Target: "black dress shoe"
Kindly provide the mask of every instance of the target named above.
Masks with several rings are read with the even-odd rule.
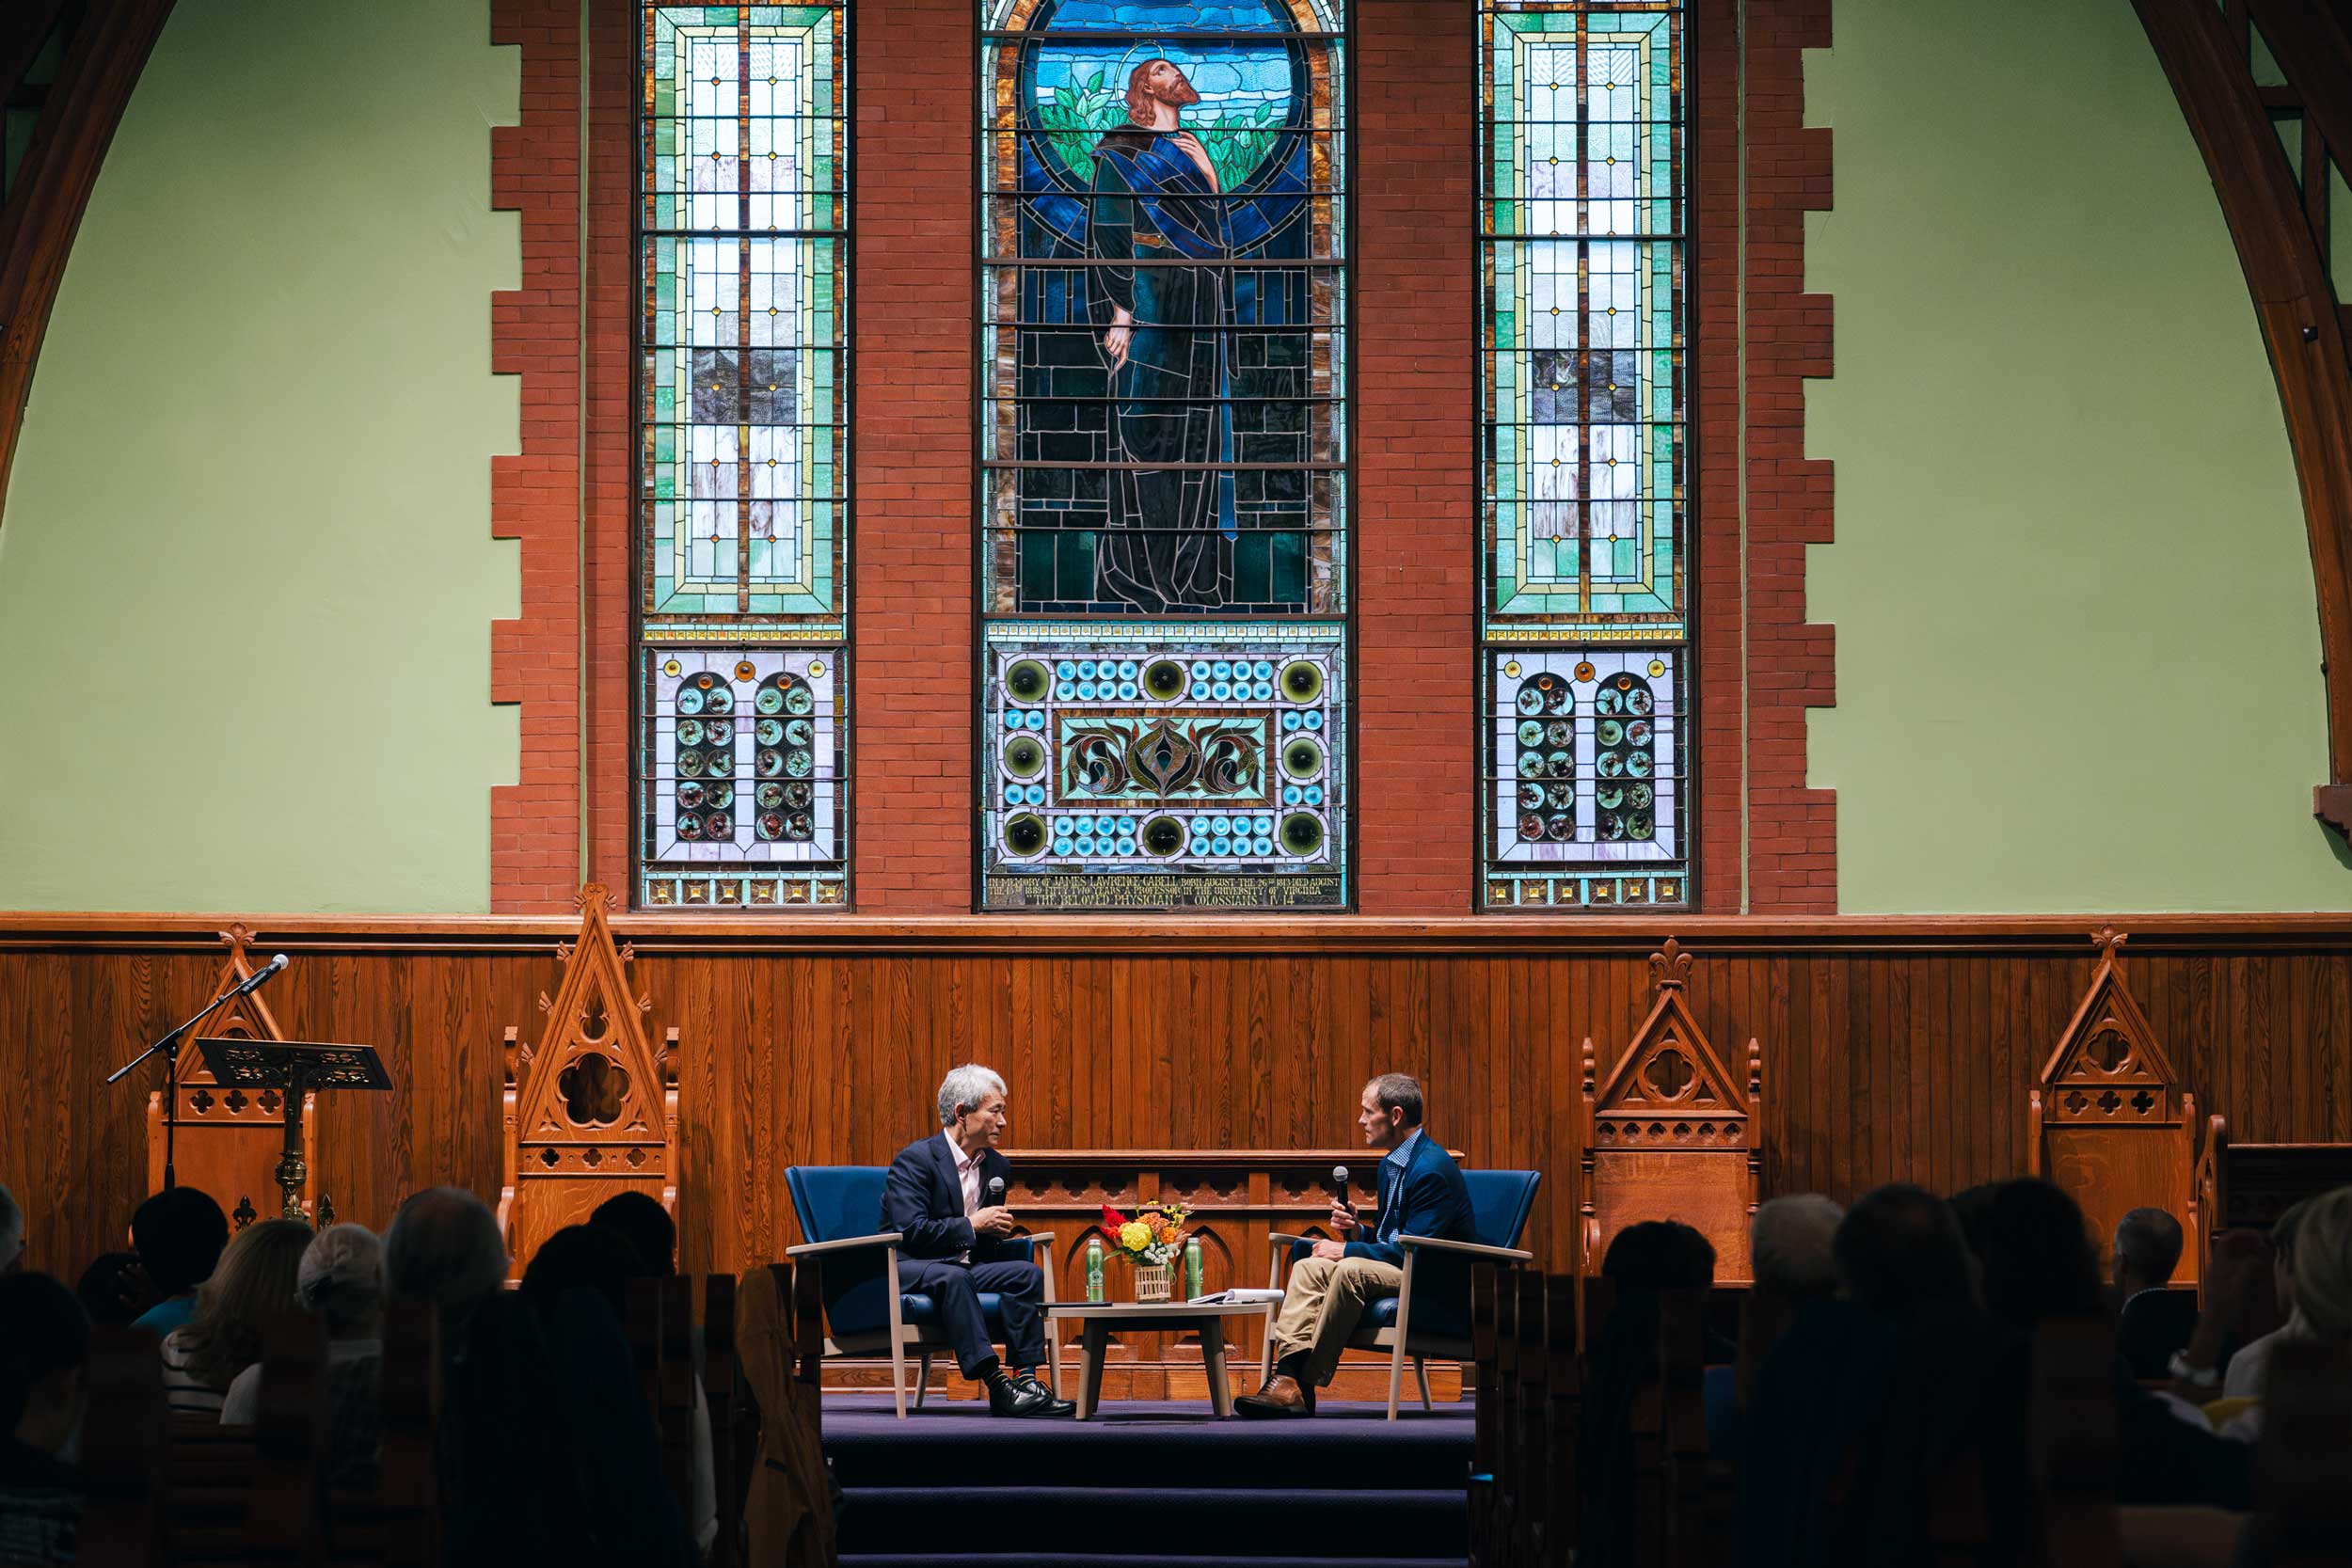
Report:
[[[1074,1418],[1076,1407],[1074,1402],[1054,1398],[1050,1389],[1032,1374],[1024,1372],[1014,1380],[1016,1385],[1044,1394],[1048,1402],[1046,1408],[1038,1414],[1052,1418]]]
[[[992,1416],[1023,1418],[1050,1418],[1058,1414],[1074,1412],[1074,1406],[1055,1407],[1061,1402],[1054,1400],[1049,1392],[1032,1379],[1016,1382],[1001,1374],[988,1379],[988,1400]]]

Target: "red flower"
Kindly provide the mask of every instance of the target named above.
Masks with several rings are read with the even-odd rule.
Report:
[[[1114,1235],[1119,1228],[1126,1223],[1125,1218],[1108,1205],[1103,1205],[1102,1213],[1104,1224]]]

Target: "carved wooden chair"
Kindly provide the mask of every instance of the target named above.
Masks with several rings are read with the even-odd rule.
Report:
[[[564,974],[554,999],[539,998],[548,1031],[535,1045],[520,1040],[518,1028],[506,1029],[502,1187],[497,1212],[516,1278],[535,1248],[557,1229],[585,1221],[597,1205],[626,1190],[644,1191],[675,1214],[679,1161],[677,1132],[677,1030],[670,1028],[657,1052],[641,1020],[652,1001],[632,996],[625,968],[634,958],[631,946],[615,944],[607,919],[612,901],[604,886],[589,883],[578,897],[583,919],[577,942],[558,944]]]
[[[1747,1043],[1744,1090],[1727,1070],[1689,1007],[1686,993],[1692,960],[1671,937],[1650,960],[1656,995],[1652,1007],[1606,1077],[1597,1080],[1593,1042],[1583,1041],[1580,1133],[1581,1191],[1576,1272],[1597,1276],[1611,1239],[1629,1226],[1646,1221],[1677,1220],[1699,1230],[1715,1248],[1719,1281],[1745,1281],[1750,1277],[1749,1226],[1756,1206],[1763,1152],[1760,1050],[1754,1037]]]
[[[2128,988],[2120,959],[2125,934],[2104,927],[2091,935],[2100,956],[2089,985],[2028,1096],[2027,1171],[2065,1190],[2081,1209],[2104,1260],[2118,1223],[2132,1208],[2153,1207],[2171,1212],[2184,1227],[2184,1249],[2174,1278],[2185,1285],[2200,1279],[2201,1254],[2195,1098],[2184,1090],[2156,1033]]]
[[[177,1131],[172,1139],[175,1180],[212,1195],[240,1229],[257,1218],[278,1215],[283,1208],[277,1174],[284,1140],[279,1091],[220,1087],[194,1042],[197,1037],[283,1041],[290,1038],[260,990],[216,1011],[182,1045],[175,1072]],[[239,922],[218,934],[230,951],[206,995],[217,995],[255,975],[250,952],[254,932]],[[149,1191],[162,1191],[166,1162],[166,1090],[150,1091],[147,1107]],[[316,1094],[305,1092],[301,1136],[305,1171],[318,1171]],[[331,1223],[331,1210],[319,1214],[314,1198],[305,1196],[298,1217]]]

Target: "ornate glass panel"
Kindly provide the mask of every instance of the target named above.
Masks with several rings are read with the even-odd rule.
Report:
[[[1689,593],[1686,150],[1687,7],[1678,0],[1482,0],[1477,20],[1482,68],[1480,168],[1485,318],[1482,348],[1484,904],[1486,908],[1655,906],[1689,901],[1687,749],[1679,718],[1688,708]]]
[[[651,905],[844,904],[848,859],[846,275],[847,55],[843,3],[786,6],[644,8],[640,232],[642,305],[638,795],[642,900]]]
[[[1347,484],[1343,33],[1327,0],[982,0],[982,284],[983,903],[989,907],[1336,907],[1345,904],[1344,678]],[[1284,773],[1313,750],[1309,774]]]

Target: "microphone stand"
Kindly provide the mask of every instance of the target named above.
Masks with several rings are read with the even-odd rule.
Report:
[[[177,1182],[174,1162],[176,1137],[177,1060],[181,1045],[185,1036],[225,1003],[258,987],[259,974],[253,980],[240,983],[214,997],[199,1012],[165,1035],[126,1064],[115,1070],[104,1082],[111,1086],[158,1053],[167,1060],[166,1103],[166,1156],[163,1189],[169,1192]],[[275,972],[266,968],[260,973],[262,976]]]

